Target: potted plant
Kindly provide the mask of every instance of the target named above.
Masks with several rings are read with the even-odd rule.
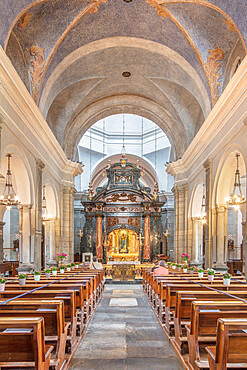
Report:
[[[183,267],[183,272],[186,273],[187,273],[188,269],[187,265],[183,265],[182,269]]]
[[[187,265],[188,263],[188,261],[190,258],[189,254],[185,253],[184,252],[181,256],[182,259],[184,264]]]
[[[63,253],[59,254],[57,254],[57,257],[59,261],[59,265],[62,265],[63,261],[67,256],[67,254]]]
[[[65,266],[60,266],[60,273],[64,273],[65,271]]]
[[[67,271],[70,271],[71,269],[71,264],[68,264],[67,267]]]
[[[0,292],[3,292],[5,289],[5,284],[7,280],[7,279],[0,278]]]
[[[45,274],[46,278],[50,278],[51,272],[51,270],[50,269],[46,269],[45,272]]]
[[[54,267],[52,269],[52,273],[55,277],[57,274],[57,269],[58,268]]]
[[[208,275],[208,279],[209,281],[213,281],[214,279],[215,274],[215,270],[207,268],[209,269],[207,269]]]
[[[198,276],[199,278],[203,278],[204,272],[205,271],[201,268],[199,268],[198,271]]]
[[[170,262],[167,263],[168,267],[169,267],[173,264]]]
[[[190,267],[189,270],[189,274],[192,276],[194,272],[194,267]]]
[[[224,275],[223,273],[223,284],[227,286],[231,285],[230,284],[231,279],[231,275],[229,273],[225,273]]]
[[[24,286],[26,282],[27,275],[25,274],[19,274],[18,278],[19,280],[19,284],[20,286]]]
[[[36,271],[34,273],[34,280],[36,281],[40,281],[41,273],[42,272]]]
[[[176,267],[176,263],[172,263],[172,269],[175,269]]]
[[[75,263],[71,263],[71,268],[73,271],[75,267]]]
[[[181,265],[179,264],[176,265],[178,271],[182,270],[181,269]]]
[[[75,263],[75,268],[79,268],[80,263],[78,262]]]

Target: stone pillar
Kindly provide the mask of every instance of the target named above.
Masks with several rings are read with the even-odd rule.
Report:
[[[226,244],[225,227],[225,223],[226,219],[225,215],[227,211],[227,207],[224,205],[218,205],[216,210],[217,224],[216,248],[216,263],[214,267],[216,271],[223,272],[228,270],[228,269],[225,262],[226,262]]]
[[[56,231],[55,218],[49,221],[49,251],[48,255],[49,257],[48,264],[51,265],[55,265],[57,264],[56,259]]]
[[[183,252],[188,253],[188,185],[182,185],[180,186],[175,186],[172,190],[174,194],[175,202],[175,258],[176,262],[181,261],[181,256]]]
[[[144,218],[144,246],[143,257],[144,261],[149,261],[151,256],[150,253],[150,215],[145,215]]]
[[[103,237],[102,232],[103,216],[99,215],[97,215],[96,218],[96,257],[100,260],[104,259],[103,258]]]
[[[198,251],[197,238],[197,224],[198,222],[196,218],[194,217],[191,218],[192,224],[192,243],[191,260],[191,265],[196,266],[200,264],[199,261]]]
[[[34,256],[34,260],[36,267],[37,271],[41,269],[42,254],[41,248],[42,228],[42,173],[45,166],[45,165],[40,159],[36,159],[36,207],[35,228],[35,241]]]
[[[211,159],[207,159],[204,163],[203,165],[205,169],[206,174],[205,172],[206,177],[205,177],[206,199],[205,201],[206,205],[206,215],[207,221],[205,225],[205,268],[210,268],[212,265],[212,167],[213,163]]]
[[[177,261],[178,259],[178,244],[179,226],[179,213],[178,211],[179,207],[178,194],[178,190],[177,186],[174,186],[172,190],[172,191],[174,194],[174,260]]]
[[[0,221],[0,263],[4,262],[3,261],[3,254],[4,256],[3,251],[3,228],[5,224],[3,221]]]
[[[31,263],[31,211],[32,207],[31,205],[27,205],[21,204],[19,207],[19,259],[21,263],[23,263],[27,264]]]
[[[67,254],[66,263],[71,260],[70,259],[70,210],[70,188],[65,186],[63,188],[63,213],[62,232],[63,238],[62,251],[60,252]]]
[[[69,219],[70,221],[69,225],[70,227],[69,232],[70,236],[69,241],[69,262],[74,262],[74,198],[76,191],[77,190],[73,187],[71,187],[70,190],[70,206],[69,213],[70,211]]]
[[[246,221],[243,221],[242,224],[242,232],[243,238],[242,243],[243,253],[242,251],[243,257],[243,270],[246,275],[247,267],[247,232]]]

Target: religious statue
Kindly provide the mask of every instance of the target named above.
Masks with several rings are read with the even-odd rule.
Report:
[[[122,233],[121,236],[121,242],[120,249],[120,253],[128,253],[127,245],[126,241],[127,243],[127,235],[124,233]]]

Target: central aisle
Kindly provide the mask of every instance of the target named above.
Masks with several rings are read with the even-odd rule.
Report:
[[[70,369],[110,369],[114,370],[159,369],[184,369],[181,364],[158,322],[142,290],[142,287],[138,285],[106,285],[102,301],[97,310],[71,362]]]

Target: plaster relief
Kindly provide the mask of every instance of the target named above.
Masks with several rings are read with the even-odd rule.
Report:
[[[207,76],[208,79],[211,92],[212,102],[213,107],[217,101],[219,97],[219,92],[218,88],[220,84],[219,79],[221,75],[221,73],[217,73],[221,65],[221,62],[220,62],[223,58],[223,51],[217,47],[214,50],[210,49],[208,51],[209,53],[206,65],[205,66],[205,72]]]

